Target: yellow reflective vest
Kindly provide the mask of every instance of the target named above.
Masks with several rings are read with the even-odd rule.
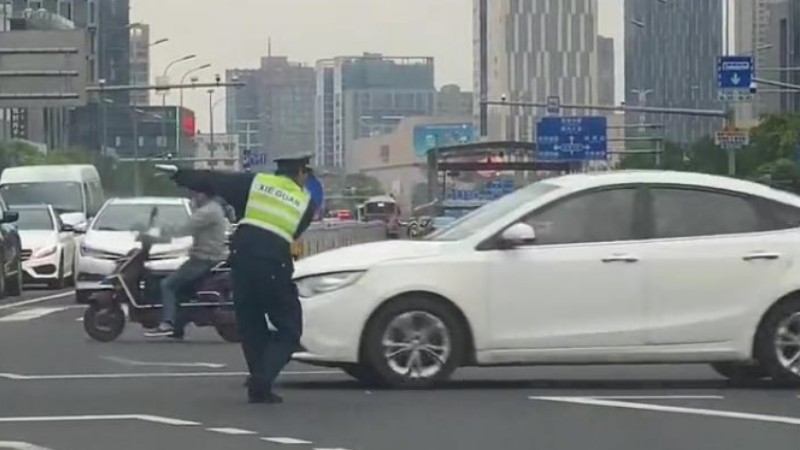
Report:
[[[267,174],[257,174],[253,180],[247,202],[244,216],[240,223],[257,227],[272,232],[284,239],[291,244],[294,240],[294,236],[309,205],[310,196],[307,192],[291,179],[283,176]]]

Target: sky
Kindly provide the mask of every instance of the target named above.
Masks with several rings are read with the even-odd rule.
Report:
[[[473,31],[472,0],[232,0],[220,1],[198,0],[132,0],[131,21],[150,24],[151,41],[167,37],[170,41],[151,48],[151,77],[162,73],[168,62],[189,54],[198,54],[197,58],[174,66],[169,73],[173,81],[177,81],[187,69],[209,62],[213,67],[197,74],[202,81],[213,81],[215,72],[224,75],[225,69],[256,67],[267,52],[267,41],[271,38],[273,55],[288,56],[291,60],[313,65],[317,60],[340,55],[358,55],[364,52],[374,52],[397,56],[431,56],[435,58],[437,86],[454,82],[466,90],[473,90]],[[599,34],[615,38],[615,58],[618,100],[622,95],[623,77],[622,0],[599,0]],[[196,111],[198,130],[208,131],[208,97],[204,89],[185,92],[184,105]],[[224,102],[220,102],[214,112],[215,132],[224,130]],[[178,94],[172,94],[167,101],[177,105]]]

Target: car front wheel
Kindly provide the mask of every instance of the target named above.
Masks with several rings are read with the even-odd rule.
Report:
[[[374,374],[379,386],[399,388],[428,388],[447,379],[462,362],[465,354],[466,332],[457,313],[447,303],[424,297],[410,297],[395,301],[382,308],[368,323],[363,342],[362,363],[366,367],[359,372]]]
[[[776,382],[783,384],[800,385],[800,299],[792,299],[779,304],[770,311],[763,320],[757,333],[756,346],[756,354],[759,361]]]
[[[719,374],[734,383],[745,383],[758,381],[763,379],[769,377],[769,373],[759,364],[753,364],[733,362],[712,363],[712,368]]]

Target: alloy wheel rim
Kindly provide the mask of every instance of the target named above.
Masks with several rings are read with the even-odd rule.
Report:
[[[382,339],[383,354],[389,368],[396,374],[406,378],[419,379],[431,378],[440,372],[449,360],[452,352],[450,333],[443,321],[438,317],[428,312],[422,311],[410,311],[394,317],[388,325]]]
[[[111,331],[113,327],[113,323],[117,316],[118,316],[118,312],[116,312],[111,308],[104,308],[99,310],[95,316],[94,322],[95,328],[101,331]]]
[[[775,336],[775,349],[778,360],[782,367],[795,375],[800,376],[800,312],[796,312],[783,320],[779,324]]]

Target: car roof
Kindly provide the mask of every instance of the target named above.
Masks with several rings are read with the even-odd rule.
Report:
[[[800,205],[800,196],[759,183],[730,177],[692,172],[649,170],[622,170],[620,171],[596,172],[564,175],[543,180],[544,182],[557,185],[572,190],[581,190],[612,185],[645,183],[652,184],[669,184],[704,187],[714,189],[727,190],[756,195],[784,202]]]
[[[9,207],[12,209],[17,210],[23,210],[44,209],[49,209],[51,205],[43,204],[13,204],[15,205]]]
[[[129,198],[113,198],[109,200],[109,204],[122,205],[185,205],[188,200],[182,197],[133,197]]]

